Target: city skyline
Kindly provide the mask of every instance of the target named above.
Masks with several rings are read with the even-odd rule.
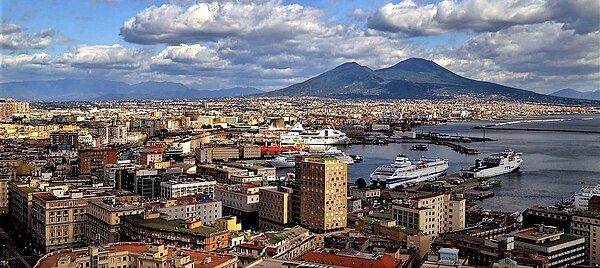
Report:
[[[305,80],[345,62],[354,61],[374,69],[389,66],[411,57],[428,58],[463,76],[546,93],[569,87],[583,91],[597,90],[600,86],[599,17],[598,1],[586,1],[555,3],[551,1],[504,1],[490,2],[473,0],[436,2],[432,1],[296,1],[117,1],[78,1],[67,4],[50,1],[23,1],[3,2],[1,44],[3,57],[1,82],[11,81],[93,77],[134,83],[151,80],[179,82],[198,89],[213,89],[237,86],[251,86],[266,90],[279,89]]]

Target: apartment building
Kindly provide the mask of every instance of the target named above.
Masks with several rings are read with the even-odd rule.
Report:
[[[117,164],[117,153],[116,149],[106,149],[100,148],[98,149],[91,149],[79,150],[80,174],[94,175],[100,178],[104,175],[104,166],[108,164]]]
[[[28,232],[31,228],[32,218],[32,209],[31,211],[33,196],[34,194],[41,191],[38,187],[33,187],[28,183],[22,182],[12,181],[8,183],[9,212],[9,213],[17,228],[18,229],[24,232]]]
[[[157,268],[236,268],[238,263],[237,257],[231,255],[211,253],[202,251],[186,249],[174,248],[161,245],[133,242],[122,242],[99,247],[81,248],[50,253],[42,257],[35,266],[35,268],[59,268],[82,267],[135,267],[146,268],[148,267]]]
[[[582,264],[586,261],[585,256],[585,238],[581,236],[569,234],[565,234],[563,231],[559,231],[556,227],[550,226],[538,225],[540,226],[528,228],[514,232],[512,235],[514,236],[515,246],[535,251],[538,254],[548,258],[549,264],[548,268],[563,267],[568,267],[574,265]]]
[[[157,162],[162,162],[163,160],[163,153],[157,150],[145,149],[140,151],[139,160],[139,164],[145,166],[149,166]]]
[[[411,198],[402,204],[397,204],[392,206],[392,215],[398,226],[402,226],[423,231],[427,235],[437,236],[441,233],[463,229],[465,226],[465,208],[466,204],[464,199],[455,198],[447,194],[442,194],[432,193]]]
[[[320,156],[309,156],[307,157],[297,157],[296,162],[300,170],[300,175],[299,179],[301,189],[300,193],[301,197],[300,203],[301,207],[300,214],[301,225],[309,229],[314,232],[321,233],[336,231],[345,228],[347,224],[347,163],[341,163],[336,157]]]
[[[165,203],[160,202],[150,203],[149,206],[161,213],[167,215],[169,219],[180,219],[185,220],[193,218],[197,219],[209,224],[214,222],[218,219],[222,217],[222,202],[213,200],[208,196],[207,196],[201,194],[196,196],[188,196],[168,199]]]
[[[77,131],[55,131],[50,133],[50,139],[51,145],[56,146],[60,149],[68,149],[75,150],[79,148],[79,135]]]
[[[219,160],[226,161],[238,159],[240,158],[240,150],[236,147],[201,147],[197,148],[196,147],[195,156],[198,163],[213,163],[214,160]]]
[[[121,233],[126,238],[141,242],[162,244],[176,247],[180,247],[210,251],[220,250],[228,247],[228,231],[218,229],[204,225],[202,221],[193,219],[185,220],[175,219],[169,220],[157,213],[143,213],[145,214],[121,216]]]
[[[241,221],[243,229],[257,229],[258,225],[259,211],[259,190],[265,188],[276,188],[274,187],[260,187],[249,184],[237,185],[226,185],[218,184],[215,190],[215,200],[221,201],[223,206],[223,214],[226,215],[237,216]]]
[[[587,264],[590,265],[596,266],[600,265],[600,214],[596,213],[590,213],[580,212],[576,213],[572,216],[571,229],[571,233],[577,235],[584,237],[585,241],[585,254],[587,258]]]
[[[8,176],[4,177],[0,177],[0,213],[4,213],[8,211],[9,200],[8,185],[9,180]]]
[[[292,203],[291,196],[292,192],[290,188],[280,187],[278,188],[264,188],[259,190],[259,231],[265,231],[282,230],[287,227],[290,227],[291,223],[291,207]]]
[[[232,177],[235,176],[241,176],[241,177],[245,176],[250,175],[248,170],[234,167],[227,166],[222,164],[200,164],[197,168],[197,174],[203,176],[207,176],[220,183],[228,184],[232,184]]]
[[[30,111],[29,104],[28,102],[24,102],[16,101],[12,99],[8,99],[2,98],[4,99],[0,99],[0,118],[8,118],[12,117],[13,114],[18,113],[27,113]]]
[[[96,200],[90,200],[87,205],[85,228],[85,241],[87,245],[93,245],[97,246],[120,241],[119,231],[120,225],[120,217],[124,215],[134,215],[143,213],[144,209],[139,201],[131,202],[124,200],[113,198],[114,199]]]
[[[184,179],[174,180],[165,181],[160,183],[160,198],[175,198],[187,196],[191,196],[199,194],[202,194],[210,198],[214,197],[216,181],[212,180],[198,179],[191,180]]]
[[[37,241],[38,247],[44,252],[48,252],[68,248],[80,247],[85,245],[86,227],[86,213],[88,201],[107,199],[114,197],[105,193],[103,194],[93,195],[82,192],[66,191],[62,189],[54,189],[50,192],[44,192],[33,195],[32,203],[32,224],[31,226],[32,234]]]
[[[133,192],[139,195],[149,199],[156,198],[160,197],[161,191],[161,184],[164,180],[162,176],[159,175],[157,170],[138,170],[135,172],[134,183],[134,187]]]

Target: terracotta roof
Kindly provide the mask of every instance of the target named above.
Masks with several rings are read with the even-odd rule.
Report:
[[[169,253],[170,257],[174,254],[174,250],[178,250],[189,256],[191,260],[195,262],[194,267],[204,268],[217,266],[232,260],[237,257],[231,255],[217,254],[203,251],[184,249],[175,249],[169,246]],[[50,268],[56,264],[61,257],[66,256],[70,256],[71,260],[75,260],[78,256],[82,257],[88,254],[88,248],[80,248],[78,249],[70,249],[52,252],[47,254],[38,261],[34,268]],[[100,248],[107,250],[112,253],[117,252],[122,252],[127,251],[138,255],[143,253],[149,249],[150,244],[135,242],[122,242],[118,243],[114,243],[103,246]],[[202,264],[202,262],[206,257],[211,257],[211,262],[207,264]]]
[[[401,264],[401,260],[400,260],[388,255],[382,255],[376,258],[365,258],[341,255],[332,254],[317,252],[312,251],[306,254],[299,259],[302,261],[330,265],[341,266],[353,268],[364,268],[368,267],[379,268],[393,268],[397,267]]]

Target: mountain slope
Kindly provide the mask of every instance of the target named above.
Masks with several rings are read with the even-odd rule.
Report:
[[[432,61],[416,58],[410,58],[390,67],[372,71],[367,67],[352,63],[345,63],[329,71],[300,83],[278,90],[266,94],[272,96],[306,96],[375,98],[410,99],[429,99],[450,98],[467,94],[483,97],[490,97],[513,100],[556,103],[570,103],[585,104],[587,101],[573,100],[540,94],[530,91],[505,86],[488,82],[474,80],[457,75]]]
[[[555,96],[568,98],[585,99],[596,100],[600,100],[600,90],[585,92],[578,91],[573,89],[567,88],[568,89],[563,89],[550,94],[551,96]]]
[[[14,98],[14,99],[34,101],[77,101],[110,100],[149,99],[187,99],[210,98],[218,98],[236,96],[241,96],[264,93],[265,92],[255,88],[240,88],[242,87],[216,90],[196,90],[179,83],[149,81],[131,85],[126,83],[107,80],[93,79],[58,79],[60,80],[40,81],[32,81],[10,82],[0,84],[0,97]]]
[[[354,62],[345,63],[327,72],[301,83],[293,85],[279,91],[272,91],[264,94],[275,96],[283,92],[287,95],[293,95],[302,96],[306,95],[327,96],[352,95],[356,94],[363,95],[374,95],[378,93],[378,90],[369,91],[369,89],[375,89],[379,88],[384,80],[376,75],[372,70],[367,67],[358,64]]]

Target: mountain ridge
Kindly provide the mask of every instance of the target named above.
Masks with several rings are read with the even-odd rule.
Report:
[[[313,96],[339,98],[379,98],[402,99],[440,99],[453,98],[461,95],[472,94],[482,97],[490,97],[511,100],[564,104],[587,104],[598,105],[598,102],[583,100],[576,100],[546,95],[522,89],[502,85],[490,82],[476,80],[460,76],[430,60],[418,58],[409,58],[389,67],[373,70],[366,66],[362,66],[355,62],[345,63],[305,81],[263,94],[269,96]],[[358,66],[365,70],[361,72]],[[369,75],[364,74],[369,70]]]
[[[196,90],[180,83],[169,82],[165,81],[148,81],[132,84],[128,84],[124,82],[100,79],[58,79],[54,80],[39,80],[8,82],[0,83],[0,97],[31,101],[101,101],[118,100],[141,99],[187,99],[218,98],[250,95],[264,93],[262,90],[250,87],[238,87],[214,90]]]
[[[565,88],[549,94],[549,95],[554,96],[568,98],[583,99],[596,100],[600,100],[600,88],[599,90],[583,92],[570,88]]]

